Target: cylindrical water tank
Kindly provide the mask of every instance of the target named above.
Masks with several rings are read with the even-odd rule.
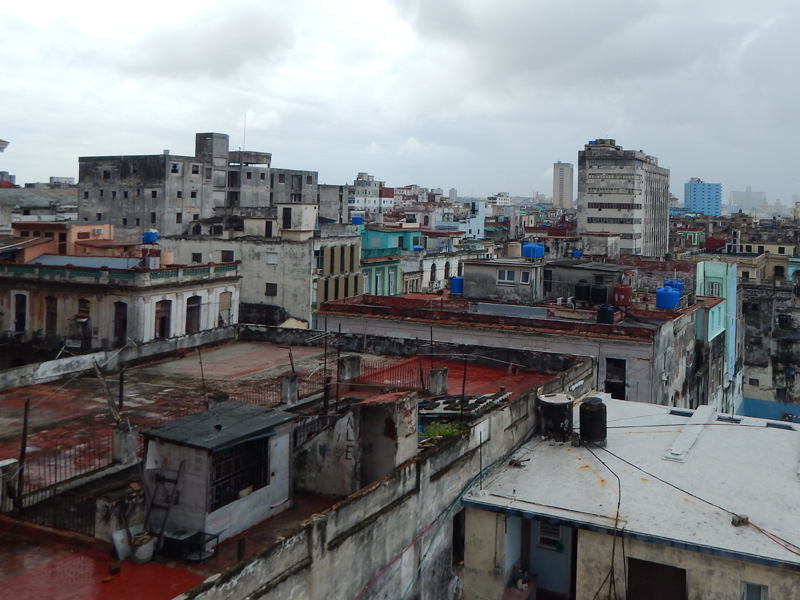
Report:
[[[600,304],[597,308],[597,322],[607,324],[613,324],[615,311],[613,306],[609,304]]]
[[[542,258],[544,255],[544,244],[535,243],[534,245],[533,243],[533,257],[536,258]]]
[[[162,251],[160,255],[161,259],[161,263],[162,267],[172,265],[174,262],[174,253],[169,251]]]
[[[626,284],[620,283],[613,286],[614,306],[627,307],[631,305],[632,299],[632,286]]]
[[[656,295],[656,307],[661,309],[674,310],[679,307],[680,299],[680,292],[670,287],[658,288]]]
[[[591,286],[591,302],[594,304],[603,304],[607,303],[608,299],[608,290],[606,286],[601,284],[595,284]]]
[[[420,251],[424,250],[424,247],[422,246],[413,246],[413,250],[416,251]]]
[[[152,244],[157,243],[158,237],[158,232],[155,230],[150,230],[143,233],[143,243],[148,244]]]
[[[464,281],[463,277],[455,276],[451,278],[451,294],[463,294],[463,287]]]
[[[573,397],[562,393],[539,395],[536,401],[536,405],[540,418],[540,431],[543,436],[560,441],[568,441],[571,437],[573,426]]]
[[[575,285],[574,300],[582,302],[588,302],[590,299],[590,294],[591,286],[584,279],[578,281]]]
[[[684,290],[684,285],[682,281],[675,279],[668,279],[664,281],[664,287],[669,287],[678,291],[682,294]]]
[[[581,404],[579,408],[580,428],[580,437],[582,441],[605,446],[607,438],[607,410],[605,405],[600,398],[594,397],[590,397]]]
[[[520,258],[522,251],[522,247],[520,242],[509,242],[507,246],[507,257],[512,258]],[[530,244],[526,244],[527,247]]]
[[[576,258],[581,258],[582,256],[582,251],[580,250],[574,250],[572,254],[573,257]]]
[[[352,224],[356,225],[360,225],[363,224],[363,217],[361,216],[353,216],[352,219]]]

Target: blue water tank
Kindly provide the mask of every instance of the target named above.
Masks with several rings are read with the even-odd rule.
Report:
[[[155,230],[151,230],[143,233],[143,243],[148,244],[153,244],[157,243],[158,237],[158,232]]]
[[[573,257],[576,258],[581,258],[582,256],[582,251],[580,250],[574,250],[572,254]]]
[[[420,251],[424,250],[424,247],[422,246],[413,246],[413,250],[416,251]]]
[[[357,225],[361,225],[363,222],[363,217],[361,216],[353,216],[352,219],[352,224]]]
[[[463,277],[455,276],[451,280],[451,294],[463,294],[463,287],[464,281]]]
[[[522,253],[523,257],[528,258],[533,258],[534,256],[534,249],[533,251],[534,244],[532,243],[524,243],[522,249]]]
[[[668,287],[677,290],[682,296],[684,289],[684,285],[682,281],[675,279],[668,279],[664,281],[664,287]]]
[[[657,308],[672,310],[679,308],[680,300],[680,292],[674,288],[668,287],[658,288],[656,295],[656,304]]]

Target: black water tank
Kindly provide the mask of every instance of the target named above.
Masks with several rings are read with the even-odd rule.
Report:
[[[606,286],[601,284],[596,284],[591,286],[591,302],[594,304],[604,304],[608,302],[608,290]]]
[[[605,405],[600,398],[594,397],[590,397],[581,404],[579,408],[580,428],[580,438],[585,442],[593,443],[598,445],[605,446],[607,435],[607,410]]]
[[[590,298],[590,286],[586,280],[581,279],[575,284],[575,288],[574,297],[575,301],[585,302],[589,302]]]
[[[571,396],[561,393],[554,393],[537,396],[536,405],[540,419],[540,429],[542,436],[564,442],[568,441],[571,437],[573,426],[573,406],[574,400]]]
[[[597,323],[614,324],[614,313],[615,311],[613,306],[608,304],[600,304],[597,308]]]

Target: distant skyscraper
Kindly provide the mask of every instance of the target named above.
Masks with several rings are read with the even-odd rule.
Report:
[[[757,207],[766,203],[766,192],[753,192],[751,186],[747,185],[745,191],[731,191],[729,194],[729,204],[736,206],[751,207]]]
[[[449,201],[453,203],[457,202],[458,197],[456,188],[451,188],[449,191]]]
[[[553,202],[556,206],[569,209],[573,208],[573,184],[574,168],[572,164],[568,163],[562,163],[560,162],[554,163],[553,172]]]
[[[657,159],[640,151],[625,150],[612,139],[597,139],[588,143],[578,157],[578,195],[577,204],[579,232],[604,232],[620,234],[620,254],[662,258],[668,252],[669,170],[658,166]]]
[[[689,182],[685,183],[684,190],[684,209],[691,212],[698,212],[710,216],[721,216],[722,210],[722,187],[720,183],[707,183],[698,178],[692,178]]]

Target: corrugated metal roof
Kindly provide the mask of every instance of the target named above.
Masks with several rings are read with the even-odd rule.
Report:
[[[229,401],[203,412],[193,414],[143,431],[142,435],[146,438],[213,451],[239,444],[249,440],[267,436],[278,426],[297,418],[297,415],[274,409],[269,409],[250,404]]]
[[[106,267],[110,269],[132,269],[141,265],[141,259],[137,258],[111,257],[73,256],[75,255],[55,255],[45,254],[35,258],[28,262],[28,264],[35,264],[39,263],[48,266],[62,266],[71,265],[77,267],[97,268]]]

